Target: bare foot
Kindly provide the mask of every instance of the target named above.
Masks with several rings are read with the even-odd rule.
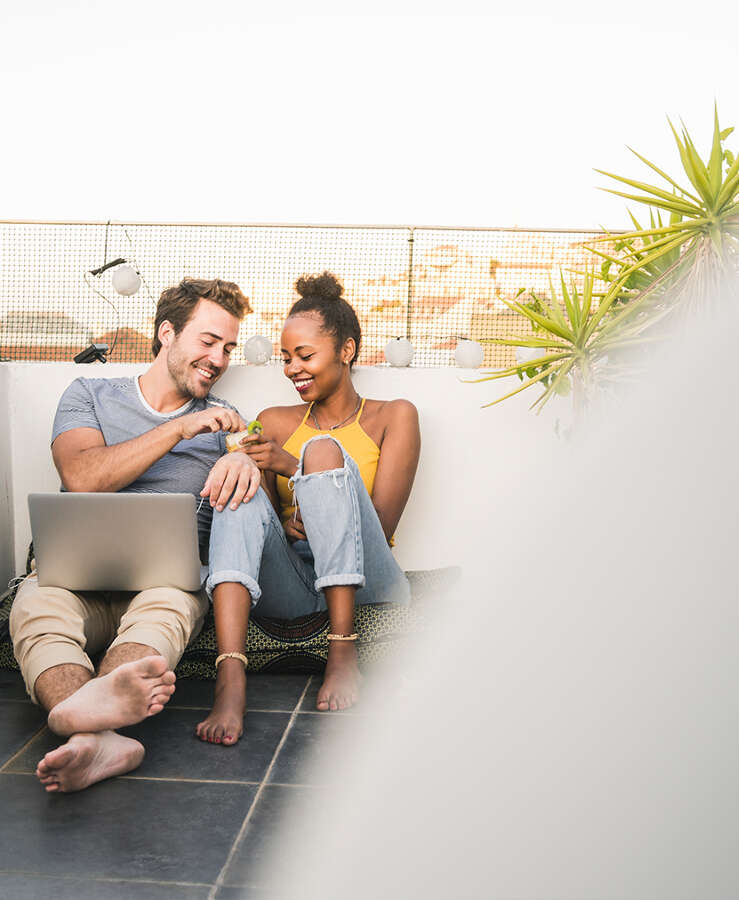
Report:
[[[49,729],[62,736],[115,729],[136,723],[161,711],[174,692],[175,674],[168,669],[166,660],[160,656],[150,656],[119,666],[108,674],[90,680],[69,697],[52,708],[48,718]]]
[[[208,717],[197,725],[196,734],[202,741],[232,745],[236,743],[243,733],[243,723],[246,701],[246,678],[243,663],[237,659],[225,659],[218,667],[213,709]]]
[[[95,733],[75,734],[64,744],[46,754],[36,767],[36,774],[47,792],[68,792],[79,791],[101,780],[128,772],[139,766],[144,756],[144,748],[139,742],[110,731]]]
[[[323,683],[318,693],[316,707],[319,711],[334,711],[346,709],[354,705],[359,700],[359,690],[362,677],[358,669],[356,648],[352,642],[339,642],[335,641],[330,644]]]

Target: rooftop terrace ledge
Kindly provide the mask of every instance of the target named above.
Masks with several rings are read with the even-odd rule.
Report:
[[[549,428],[544,415],[536,417],[527,409],[533,397],[529,391],[489,410],[480,407],[518,385],[517,378],[479,384],[464,383],[464,379],[479,377],[477,371],[448,368],[355,367],[353,380],[361,396],[389,399],[405,397],[418,407],[422,433],[421,461],[413,491],[396,536],[396,558],[405,569],[421,569],[458,564],[459,537],[471,504],[494,503],[496,479],[505,480],[504,466],[510,466],[512,440],[523,445]],[[145,364],[93,364],[0,362],[0,415],[8,426],[0,431],[0,586],[24,569],[30,534],[26,497],[30,491],[57,491],[60,483],[48,450],[55,405],[66,387],[75,377],[105,378],[137,375],[147,369]],[[215,394],[235,404],[245,417],[253,417],[267,406],[299,402],[297,395],[277,363],[263,366],[232,365],[215,387]]]

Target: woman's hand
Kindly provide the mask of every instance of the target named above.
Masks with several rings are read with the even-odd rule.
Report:
[[[289,478],[294,475],[297,468],[298,460],[271,439],[262,434],[255,434],[244,437],[240,443],[246,453],[261,470],[268,470]]]
[[[298,540],[307,540],[300,510],[296,509],[295,514],[291,515],[287,522],[283,526],[288,540],[291,544]]]

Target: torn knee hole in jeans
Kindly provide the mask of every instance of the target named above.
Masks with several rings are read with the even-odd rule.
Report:
[[[331,478],[335,487],[339,489],[348,487],[348,481],[346,475],[347,469],[342,466],[310,473],[302,474],[295,473],[288,481],[288,488],[292,493],[294,502],[297,508],[297,501],[295,497],[295,488],[296,480],[302,481],[313,478],[315,476],[327,476]]]

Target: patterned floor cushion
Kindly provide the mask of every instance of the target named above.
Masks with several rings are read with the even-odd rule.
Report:
[[[441,569],[408,572],[412,599],[410,605],[380,604],[358,607],[355,614],[355,626],[359,636],[357,644],[360,665],[366,665],[386,657],[400,644],[426,627],[431,607],[442,598],[459,576],[460,571],[456,566]],[[249,660],[248,671],[293,672],[314,672],[323,670],[327,654],[328,617],[325,611],[290,621],[253,616],[249,624],[245,652]],[[176,670],[178,677],[215,678],[216,647],[214,622],[211,610],[198,638],[186,651]],[[0,600],[0,668],[18,669],[9,640],[7,622],[17,587],[16,583]]]

